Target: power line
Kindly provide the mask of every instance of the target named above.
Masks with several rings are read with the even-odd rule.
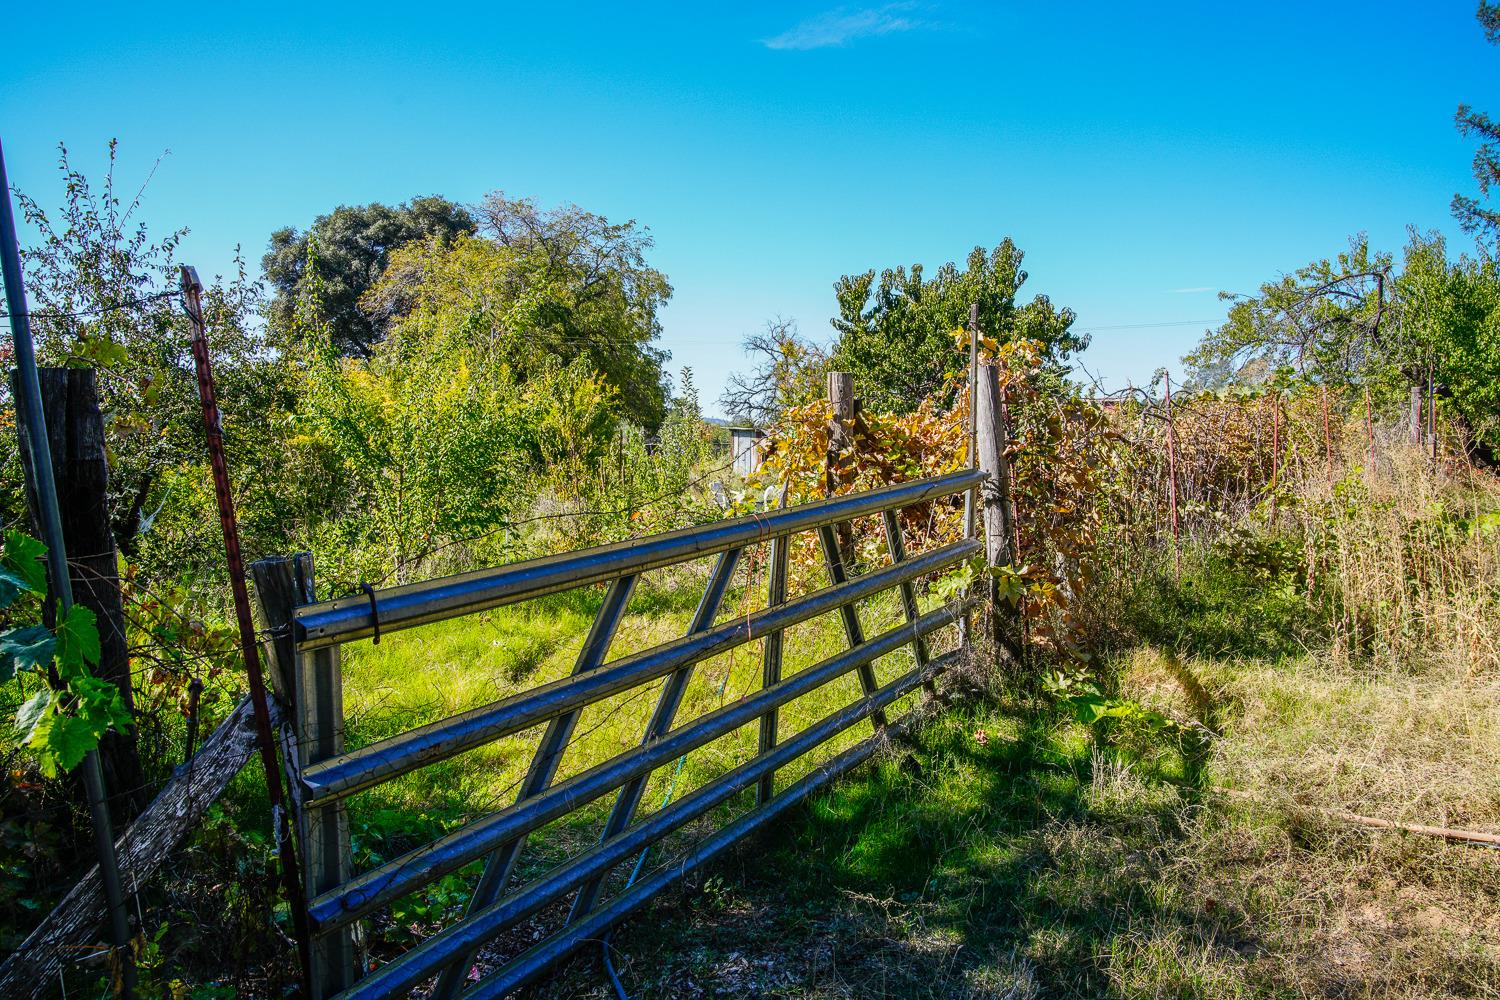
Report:
[[[1169,321],[1141,323],[1102,325],[1091,326],[1078,332],[1087,333],[1110,330],[1147,329],[1174,327],[1196,326],[1209,323],[1214,323],[1219,321],[1212,319]]]

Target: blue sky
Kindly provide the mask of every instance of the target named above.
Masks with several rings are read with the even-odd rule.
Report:
[[[728,372],[743,365],[740,338],[779,315],[824,340],[839,274],[920,261],[931,267],[1011,235],[1027,253],[1027,297],[1041,291],[1078,312],[1080,329],[1097,331],[1082,360],[1112,388],[1176,361],[1224,312],[1215,290],[1247,291],[1276,274],[1338,251],[1353,232],[1367,231],[1378,246],[1399,249],[1408,223],[1457,233],[1447,209],[1455,191],[1471,191],[1470,147],[1451,127],[1460,100],[1500,113],[1500,48],[1487,46],[1465,2],[1308,4],[766,3],[757,5],[338,5],[207,4],[136,11],[123,4],[17,5],[6,13],[10,49],[0,74],[0,128],[13,184],[52,203],[59,199],[54,144],[65,139],[83,166],[98,166],[108,137],[121,139],[121,187],[140,183],[159,154],[170,149],[149,186],[144,217],[158,228],[191,227],[184,255],[206,273],[225,270],[236,242],[257,262],[273,227],[304,224],[335,206],[437,193],[468,202],[495,188],[648,223],[676,293],[663,318],[673,371],[690,364],[710,405]]]

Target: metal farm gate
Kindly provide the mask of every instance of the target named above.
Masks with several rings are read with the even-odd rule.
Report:
[[[543,975],[568,954],[602,935],[658,892],[876,753],[884,740],[885,709],[954,663],[963,649],[931,656],[925,636],[965,618],[969,606],[962,600],[919,614],[916,581],[980,555],[984,545],[968,538],[914,555],[905,551],[898,512],[970,491],[986,477],[974,470],[506,566],[314,603],[310,556],[265,560],[253,566],[278,690],[293,711],[285,748],[305,868],[306,906],[314,938],[312,981],[318,997],[377,998],[402,996],[437,975],[437,999],[500,997]],[[345,751],[340,645],[598,583],[609,586],[570,675],[352,751]],[[514,804],[483,816],[418,849],[365,871],[353,871],[345,799],[351,794],[541,724],[546,726]],[[465,917],[366,975],[356,968],[356,929],[360,919],[481,858],[486,862]],[[610,644],[641,573],[710,556],[717,557],[687,635],[610,660]],[[591,704],[666,678],[639,745],[554,784],[580,713]],[[653,771],[748,724],[759,722],[758,753],[713,780],[636,821],[637,806]],[[531,882],[511,884],[529,833],[613,792],[615,800],[598,843]],[[760,690],[683,723],[675,719],[695,664],[759,639],[763,641]],[[753,785],[756,803],[654,872],[605,899],[602,889],[611,871]],[[570,896],[572,909],[554,932],[473,984],[466,980],[477,948],[507,929]],[[836,610],[841,618],[848,648],[790,676],[782,676],[783,631],[789,627]],[[767,607],[719,622],[720,605],[746,546],[770,541]],[[863,695],[793,735],[778,730],[778,708],[851,672],[858,676]],[[851,577],[841,557],[836,526],[867,515],[882,518],[890,561]],[[788,598],[788,546],[800,532],[818,532],[831,585]],[[775,772],[868,717],[875,734],[775,792]],[[905,623],[873,636],[865,635],[857,603],[893,589],[900,593]],[[881,686],[872,661],[909,645],[916,666]]]

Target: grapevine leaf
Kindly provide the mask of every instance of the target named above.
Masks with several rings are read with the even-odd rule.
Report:
[[[124,704],[119,688],[110,681],[84,674],[70,683],[70,691],[76,699],[75,711],[97,738],[111,729],[126,730],[134,721]]]
[[[20,594],[30,590],[28,581],[21,575],[10,568],[0,565],[0,609],[10,606]]]
[[[39,744],[37,730],[33,730],[33,737],[27,744],[38,751],[44,774],[48,772],[49,756],[53,777],[58,770],[67,771],[77,766],[89,752],[98,746],[99,736],[85,719],[66,713],[48,715],[51,724],[45,727],[45,734]]]
[[[39,624],[11,629],[0,635],[0,676],[7,679],[19,670],[43,668],[51,664],[57,651],[57,639],[45,626]]]
[[[25,589],[35,593],[44,593],[46,589],[46,569],[42,561],[48,549],[44,543],[20,531],[12,530],[5,533],[3,552],[0,556],[0,563],[18,575],[22,580]]]
[[[79,668],[87,664],[97,664],[101,653],[99,636],[94,611],[81,605],[73,605],[57,630],[57,653],[63,669]]]
[[[54,697],[52,692],[44,690],[38,692],[25,702],[17,712],[15,720],[16,728],[24,740],[29,741],[31,733],[50,707]]]

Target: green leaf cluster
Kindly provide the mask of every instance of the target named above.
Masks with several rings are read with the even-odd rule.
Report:
[[[81,605],[72,605],[53,628],[36,621],[15,625],[0,634],[0,682],[12,682],[20,674],[43,675],[47,684],[22,704],[14,720],[22,743],[36,753],[41,772],[49,778],[76,767],[108,731],[128,728],[132,721],[117,686],[90,673],[100,658],[100,639],[93,611]],[[45,544],[20,532],[8,531],[0,555],[0,610],[11,608],[25,596],[41,597],[46,591]]]
[[[1050,360],[1058,363],[1087,345],[1087,337],[1072,330],[1075,314],[1068,308],[1057,309],[1044,294],[1023,305],[1016,300],[1029,275],[1021,268],[1024,253],[1008,238],[990,251],[975,246],[962,270],[952,261],[941,266],[929,278],[921,264],[891,269],[844,276],[834,284],[840,314],[831,321],[839,336],[832,358],[832,368],[853,373],[866,407],[884,412],[909,413],[943,388],[949,374],[967,364],[967,352],[956,348],[952,332],[967,325],[971,306],[977,304],[981,332],[998,343],[1020,340],[1037,340]]]
[[[1429,371],[1438,389],[1439,409],[1457,417],[1470,437],[1488,449],[1500,448],[1500,305],[1500,263],[1491,257],[1450,256],[1443,236],[1411,230],[1399,263],[1393,254],[1374,251],[1363,234],[1352,239],[1348,250],[1263,284],[1254,296],[1221,295],[1232,303],[1226,322],[1210,332],[1187,358],[1195,388],[1216,389],[1238,386],[1262,386],[1284,391],[1303,385],[1368,388],[1375,402],[1393,411],[1406,404],[1412,387],[1426,388]]]

